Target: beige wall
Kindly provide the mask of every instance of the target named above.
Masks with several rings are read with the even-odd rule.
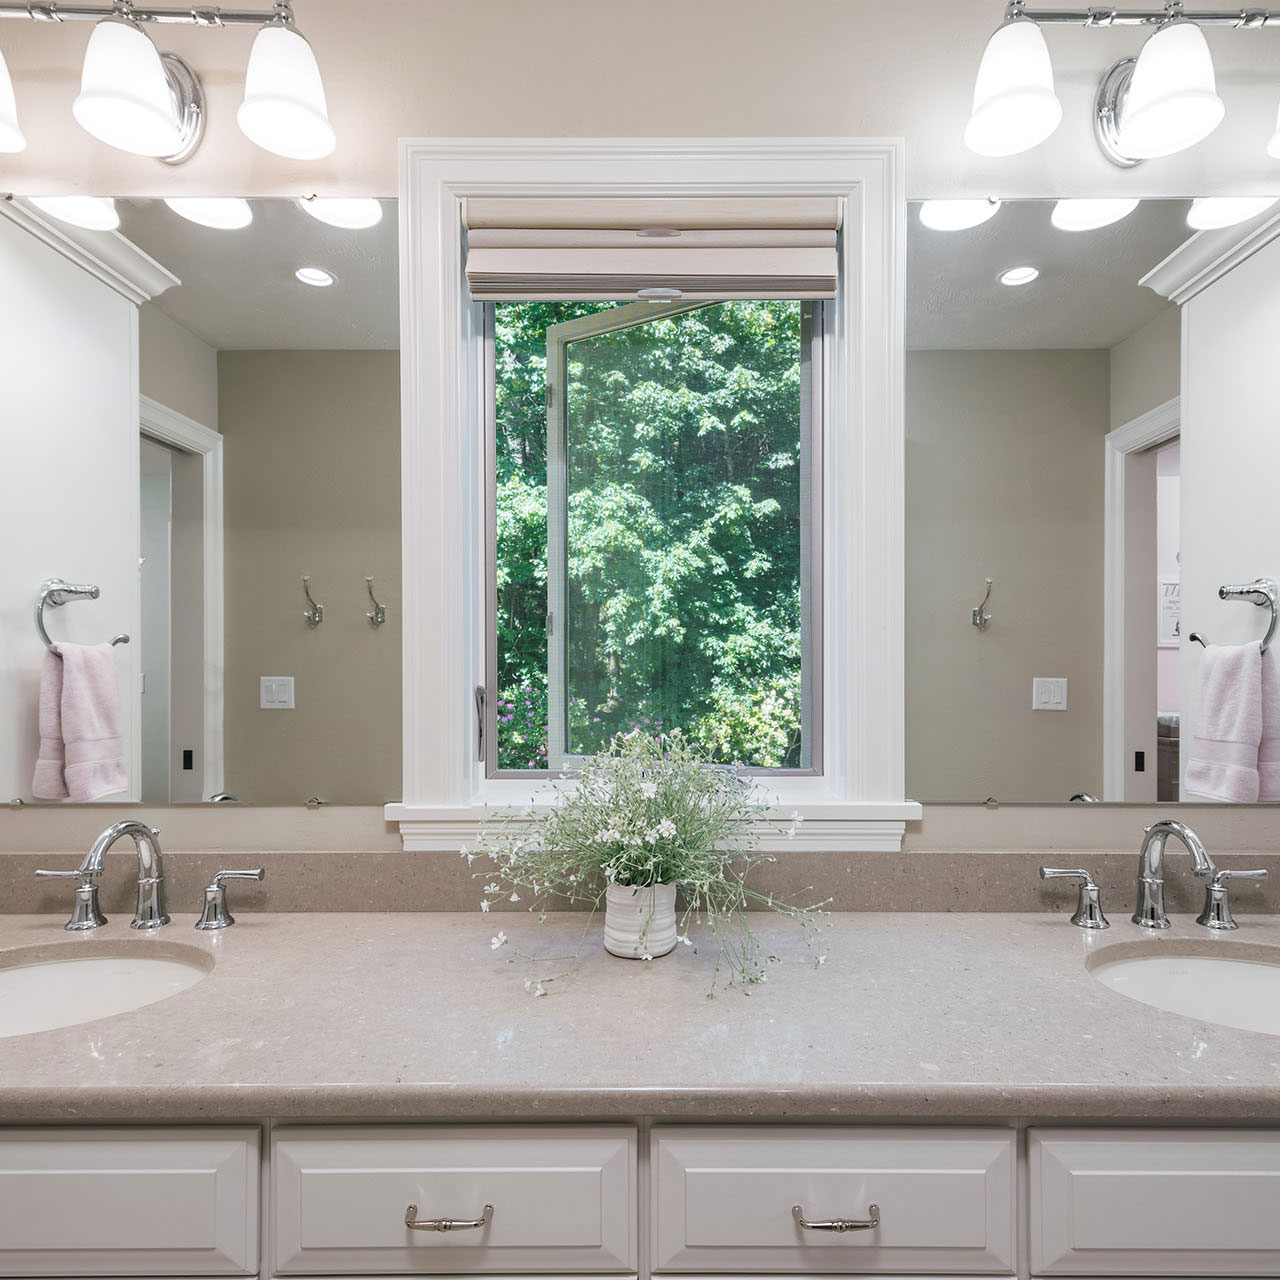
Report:
[[[1108,353],[1104,351],[911,351],[907,358],[906,517],[907,538],[906,677],[907,794],[933,803],[985,800],[1061,802],[1077,791],[1101,792],[1101,734],[1103,489],[1102,442],[1108,415]],[[1031,711],[1033,676],[1068,677],[1067,712]],[[987,630],[973,628],[970,618],[990,576],[994,582]]]
[[[171,319],[153,304],[147,303],[140,308],[140,387],[141,393],[213,430],[218,430],[218,385],[217,352],[188,330]]]
[[[1230,111],[1207,144],[1126,172],[1104,160],[1091,137],[1092,101],[1103,69],[1141,48],[1141,32],[1056,27],[1046,31],[1065,119],[1051,140],[1024,156],[986,160],[965,150],[962,137],[983,44],[1001,19],[997,0],[912,0],[911,4],[815,0],[390,0],[356,5],[335,0],[297,0],[297,22],[316,50],[339,143],[332,157],[317,163],[289,162],[252,147],[234,125],[253,30],[164,28],[153,33],[159,46],[187,57],[204,80],[209,129],[201,149],[188,163],[173,168],[111,150],[76,127],[70,112],[91,23],[4,22],[4,46],[30,146],[24,154],[5,157],[5,188],[23,193],[77,189],[106,194],[301,194],[348,189],[387,197],[396,191],[396,138],[435,136],[779,136],[846,135],[906,137],[910,195],[1165,194],[1280,191],[1280,173],[1263,145],[1275,121],[1275,44],[1271,34],[1211,32],[1218,84]]]
[[[399,356],[395,351],[220,352],[219,399],[226,469],[226,789],[254,804],[301,804],[314,795],[329,803],[372,804],[399,798],[401,770],[400,647]],[[294,676],[296,710],[259,711],[259,676]],[[305,622],[301,574],[311,574],[313,594],[325,610],[322,625],[312,630]],[[375,631],[367,619],[366,575],[373,575],[379,600],[388,608],[387,622]]]
[[[1180,387],[1180,312],[1178,306],[1170,305],[1152,320],[1110,350],[1110,428],[1116,429],[1178,395]]]

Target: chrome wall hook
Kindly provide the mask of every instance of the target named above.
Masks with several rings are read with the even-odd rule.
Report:
[[[323,606],[315,602],[310,591],[310,583],[311,579],[309,575],[302,575],[302,582],[307,601],[310,607],[304,611],[304,617],[308,625],[313,628],[319,626],[323,620],[324,612]]]
[[[971,610],[971,624],[980,630],[985,630],[987,623],[992,619],[992,615],[985,612],[985,608],[991,596],[993,581],[989,576],[985,581],[987,590],[980,605]]]
[[[382,625],[386,620],[386,608],[378,603],[373,592],[373,576],[366,576],[365,580],[372,609],[364,614],[370,621],[372,627],[376,628]]]

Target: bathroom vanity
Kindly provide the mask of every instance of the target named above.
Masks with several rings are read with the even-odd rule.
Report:
[[[536,999],[524,982],[566,967],[511,959],[514,950],[561,956],[575,947],[582,919],[401,914],[244,915],[235,929],[199,934],[190,915],[145,938],[115,919],[90,938],[67,936],[52,917],[0,917],[0,965],[22,957],[187,946],[213,961],[209,975],[182,993],[117,1017],[0,1041],[0,1275],[766,1275],[1245,1276],[1280,1272],[1280,1226],[1272,1210],[1280,1167],[1280,1066],[1273,1037],[1164,1013],[1105,989],[1086,966],[1112,955],[1195,953],[1272,960],[1280,953],[1277,918],[1250,919],[1232,940],[1209,937],[1183,915],[1160,937],[1123,925],[1090,935],[1054,915],[833,915],[816,966],[793,929],[761,921],[767,951],[780,957],[765,985],[708,996],[715,947],[684,948],[654,965],[612,960],[589,939],[577,968]]]

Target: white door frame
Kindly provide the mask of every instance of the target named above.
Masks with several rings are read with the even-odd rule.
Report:
[[[1126,470],[1128,457],[1147,451],[1179,435],[1181,427],[1180,397],[1176,396],[1107,434],[1105,441],[1104,628],[1103,731],[1103,799],[1110,801],[1123,800],[1125,769],[1125,631],[1126,603],[1125,561],[1126,534],[1125,529]],[[1148,583],[1142,589],[1151,590],[1153,584]]]
[[[202,794],[204,799],[224,789],[224,575],[223,510],[223,437],[217,432],[144,395],[140,397],[140,434],[202,460],[203,514],[203,644],[204,648]]]

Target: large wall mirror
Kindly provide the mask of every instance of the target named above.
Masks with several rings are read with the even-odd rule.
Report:
[[[1207,724],[1200,687],[1206,651],[1190,639],[1195,632],[1220,645],[1259,645],[1272,612],[1245,599],[1219,599],[1218,587],[1280,576],[1280,545],[1269,480],[1277,464],[1275,352],[1280,351],[1280,242],[1266,244],[1180,308],[1143,281],[1193,236],[1186,200],[1144,200],[1114,222],[1085,231],[1060,227],[1077,209],[1047,201],[1008,201],[987,220],[963,230],[935,230],[917,203],[909,209],[907,315],[907,791],[923,802],[1214,801],[1256,798],[1246,786],[1206,797],[1187,784],[1195,727]],[[1257,799],[1278,800],[1264,775]]]
[[[46,653],[32,616],[40,585],[51,577],[100,588],[96,599],[49,600],[43,616],[51,640],[91,644],[129,634],[115,652],[126,789],[99,799],[161,805],[229,800],[264,805],[384,803],[400,794],[401,731],[398,258],[395,202],[379,201],[373,226],[329,225],[295,199],[222,202],[195,214],[247,225],[215,227],[193,222],[160,200],[117,200],[117,232],[171,276],[148,302],[130,301],[56,247],[59,221],[36,210],[53,236],[20,219],[0,219],[0,284],[7,301],[0,345],[6,464],[0,486],[7,551],[0,586],[0,625],[4,633],[4,728],[0,735],[0,798],[35,803],[33,767],[41,735],[40,688]],[[69,231],[108,261],[114,251],[106,241]],[[310,611],[303,575],[322,614]]]

